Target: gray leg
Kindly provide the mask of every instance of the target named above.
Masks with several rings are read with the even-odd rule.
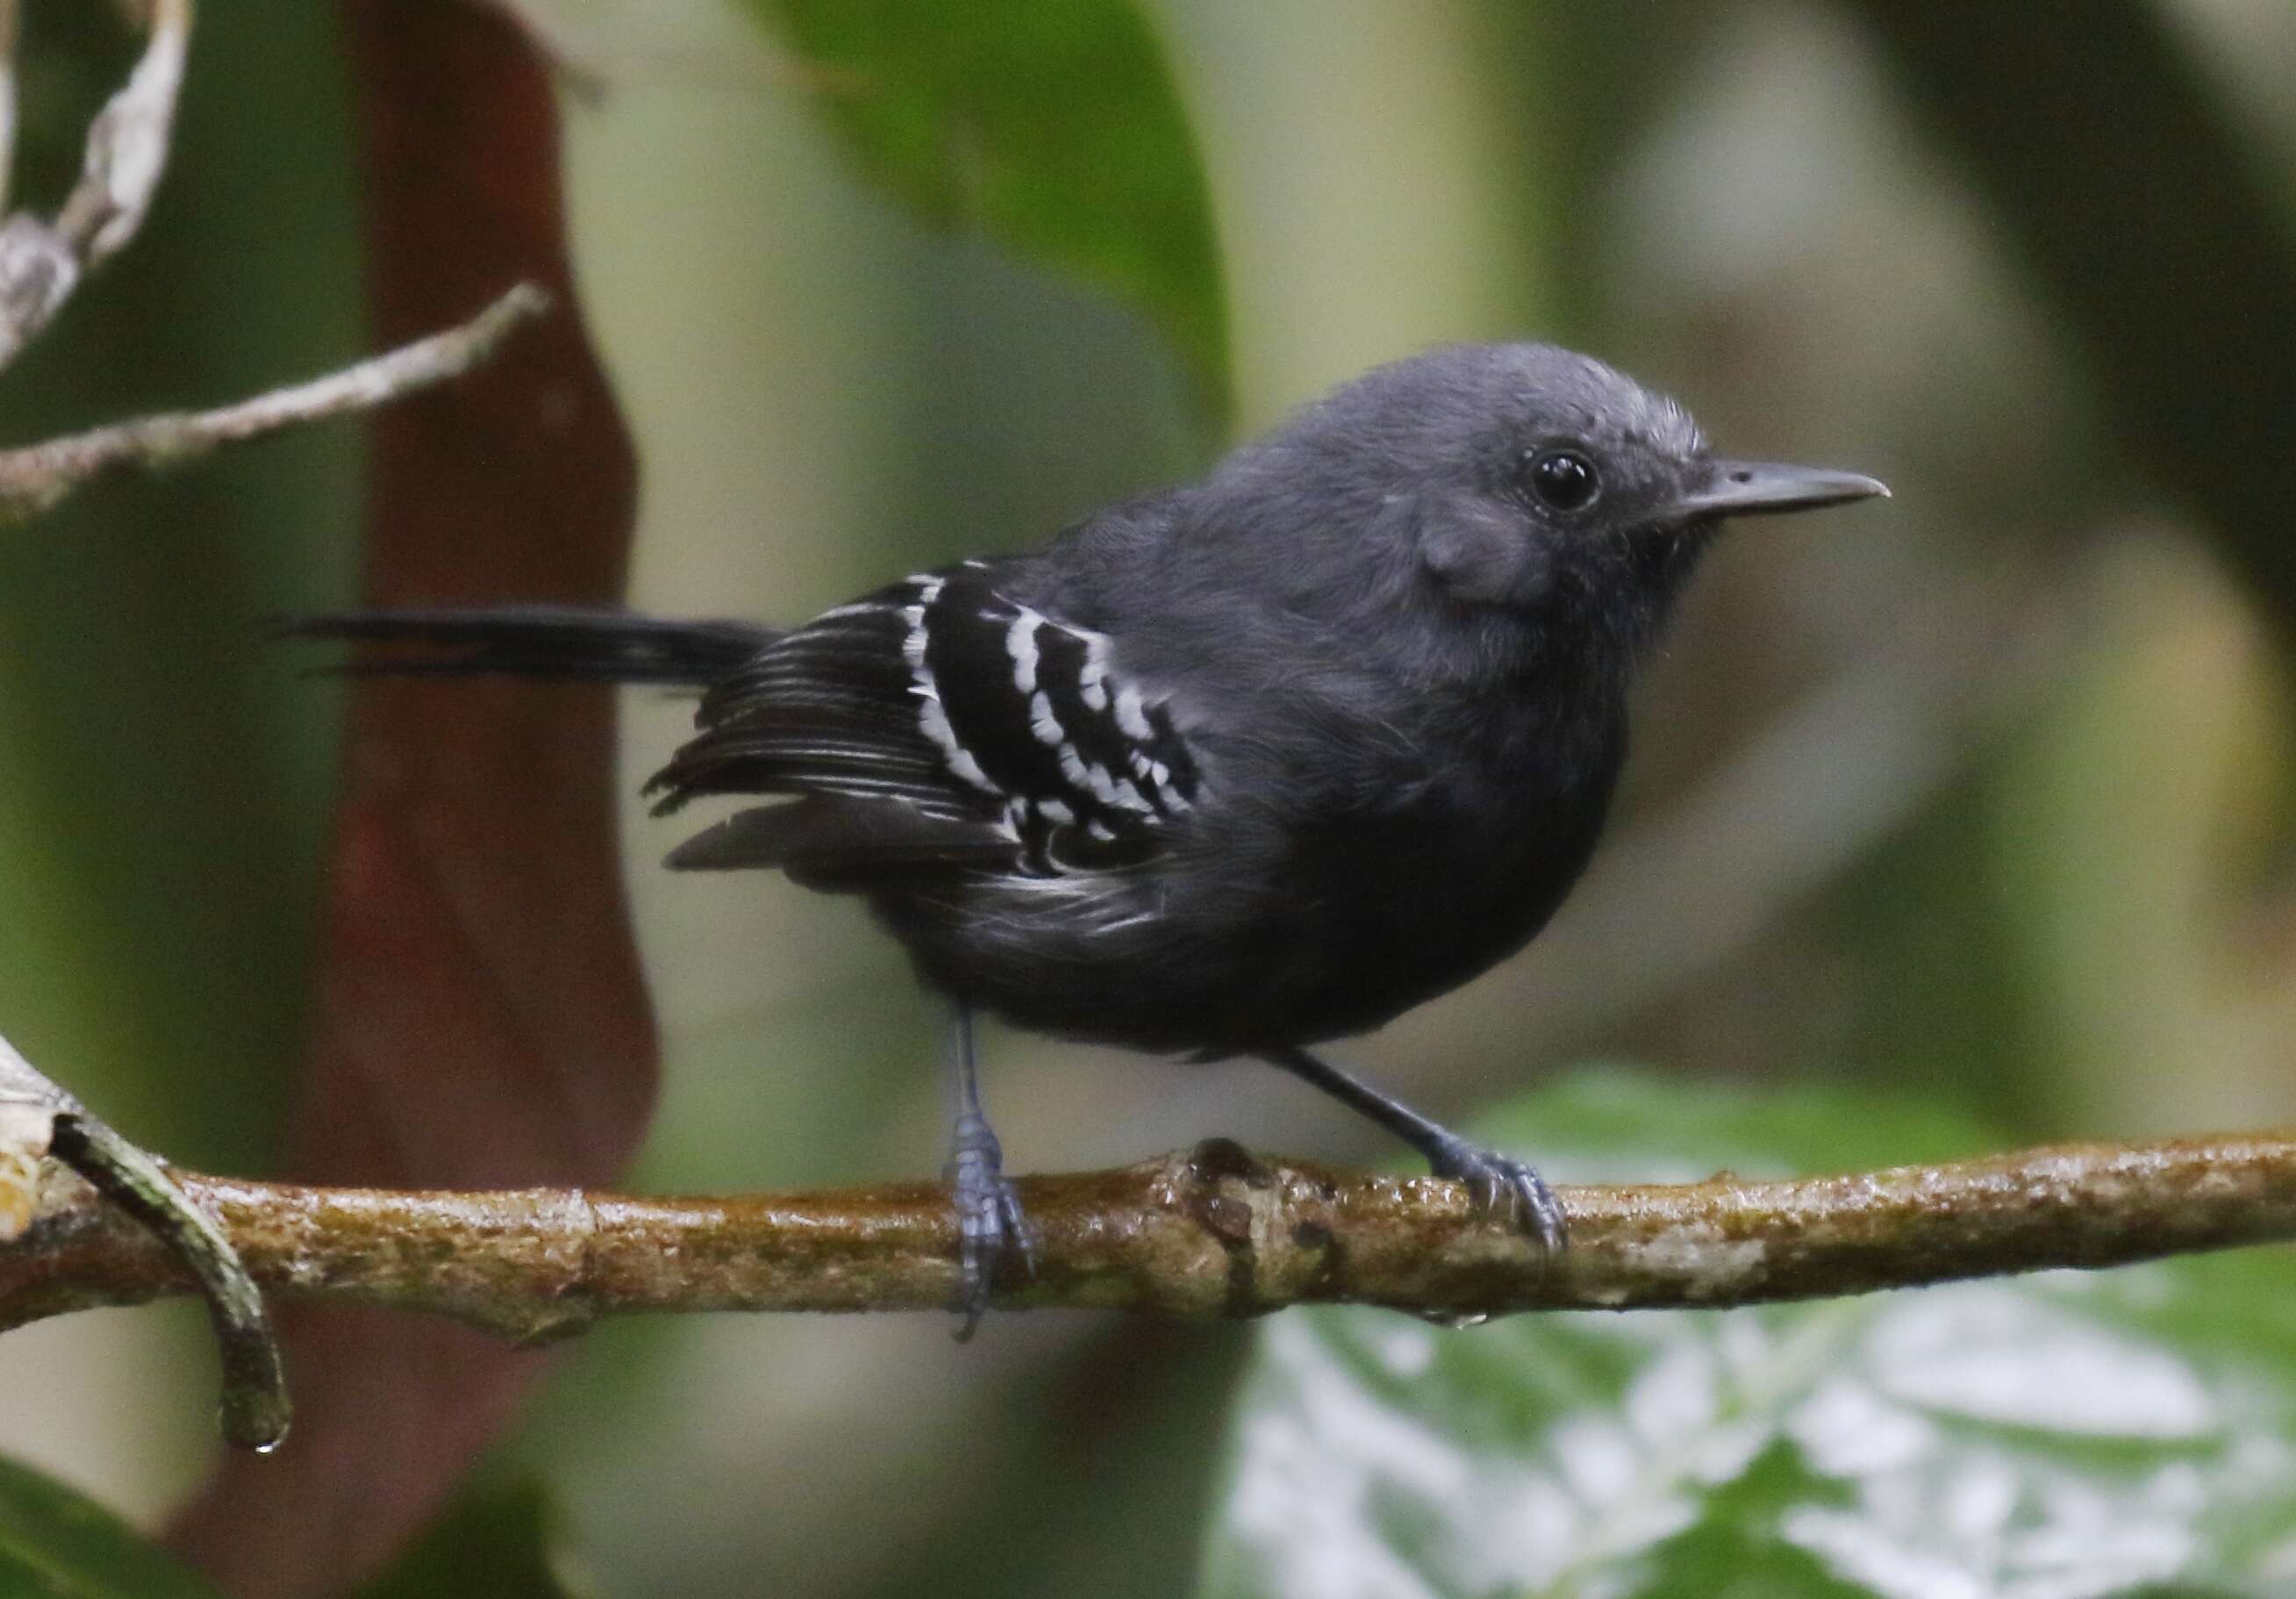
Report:
[[[960,1001],[955,1006],[950,1051],[955,1104],[952,1149],[944,1175],[951,1186],[960,1227],[959,1282],[954,1307],[965,1317],[955,1336],[962,1342],[972,1336],[988,1306],[994,1280],[1004,1262],[1017,1252],[1024,1271],[1034,1273],[1034,1240],[1013,1184],[1001,1175],[1001,1148],[983,1113],[978,1091],[971,1007]]]
[[[1566,1219],[1559,1200],[1532,1166],[1521,1161],[1477,1146],[1397,1100],[1301,1049],[1270,1051],[1261,1058],[1306,1081],[1400,1137],[1427,1158],[1435,1175],[1464,1181],[1480,1207],[1524,1225],[1551,1255],[1562,1251],[1566,1242]]]

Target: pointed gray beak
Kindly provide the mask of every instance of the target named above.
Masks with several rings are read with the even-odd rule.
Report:
[[[1780,464],[1717,460],[1707,463],[1705,482],[1693,486],[1676,502],[1675,510],[1691,519],[1702,520],[1728,516],[1788,513],[1833,506],[1874,497],[1888,497],[1890,491],[1882,482],[1860,474]]]

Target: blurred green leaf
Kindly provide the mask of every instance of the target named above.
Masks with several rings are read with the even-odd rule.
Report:
[[[1447,1331],[1363,1309],[1289,1315],[1267,1323],[1234,1421],[1227,1481],[1208,1547],[1202,1590],[1210,1595],[1429,1594],[1706,1595],[1713,1599],[2285,1594],[2296,1576],[2296,1311],[2285,1251],[2251,1250],[2095,1274],[2064,1273],[1749,1311],[1531,1316],[1471,1331]],[[1807,1091],[1763,1094],[1587,1075],[1513,1106],[1486,1131],[1571,1177],[1835,1169],[1938,1158],[1980,1145],[1977,1129],[1936,1109]]]
[[[117,1515],[81,1494],[21,1463],[0,1456],[0,1596],[29,1599],[221,1599],[215,1589]]]
[[[556,1545],[555,1519],[546,1491],[537,1483],[519,1482],[482,1488],[464,1494],[439,1516],[386,1573],[358,1591],[360,1599],[455,1599],[459,1595],[488,1599],[584,1599],[594,1591]]]
[[[746,0],[800,62],[826,116],[859,155],[870,175],[933,226],[977,231],[1029,257],[1086,280],[1142,308],[1181,353],[1209,408],[1224,420],[1229,402],[1226,309],[1204,170],[1161,48],[1137,7],[1124,0]]]

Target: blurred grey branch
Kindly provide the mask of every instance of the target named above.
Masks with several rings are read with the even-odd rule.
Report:
[[[468,323],[321,378],[217,408],[137,418],[0,453],[0,523],[20,523],[48,509],[98,475],[128,467],[158,468],[281,429],[365,410],[461,375],[488,357],[513,326],[548,309],[548,297],[535,285],[520,284]],[[4,368],[46,327],[88,272],[127,244],[141,227],[166,169],[193,22],[193,0],[147,0],[150,36],[128,81],[94,119],[87,136],[81,175],[52,220],[25,209],[0,219],[0,368]],[[5,200],[16,133],[15,58],[20,0],[0,0],[0,202]]]
[[[111,1202],[102,1214],[133,1223],[144,1240],[161,1252],[208,1300],[225,1367],[222,1428],[233,1442],[264,1450],[275,1446],[288,1430],[290,1409],[279,1354],[261,1293],[214,1217],[184,1191],[159,1162],[92,1115],[77,1100],[31,1067],[4,1039],[0,1039],[0,1249],[22,1238],[49,1207],[94,1207],[99,1196]],[[86,1181],[73,1183],[66,1170]]]
[[[1461,1184],[1263,1160],[1223,1140],[1119,1170],[1019,1180],[1040,1235],[1034,1276],[1001,1285],[1003,1307],[1086,1306],[1201,1318],[1249,1316],[1301,1303],[1365,1303],[1448,1321],[1538,1309],[1723,1306],[1834,1295],[2054,1267],[2102,1267],[2179,1253],[2296,1238],[2296,1131],[2130,1145],[2066,1145],[1947,1165],[1809,1179],[1563,1189],[1573,1244],[1553,1264],[1520,1232],[1472,1213]],[[647,1199],[562,1189],[421,1193],[292,1186],[175,1173],[197,1209],[217,1216],[257,1282],[283,1297],[435,1313],[531,1344],[581,1332],[603,1315],[653,1311],[893,1311],[943,1306],[955,1289],[957,1238],[944,1190],[928,1183],[783,1196]],[[184,1257],[83,1191],[46,1191],[30,1226],[0,1249],[0,1330],[78,1309],[148,1301],[195,1285]]]
[[[48,509],[74,490],[111,471],[165,466],[232,443],[300,424],[369,409],[460,375],[486,359],[515,326],[549,309],[550,296],[534,284],[519,284],[470,321],[320,378],[209,410],[142,417],[29,446],[0,451],[0,522],[20,522]]]
[[[124,247],[140,228],[165,169],[187,55],[193,13],[192,0],[150,0],[150,30],[145,50],[127,83],[95,117],[88,131],[81,176],[52,220],[24,210],[0,220],[0,368],[11,362],[57,313],[88,271]],[[0,0],[0,195],[4,195],[15,129],[14,49],[18,32],[18,0]]]

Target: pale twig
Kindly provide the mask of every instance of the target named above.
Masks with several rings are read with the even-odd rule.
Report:
[[[1085,1306],[1201,1318],[1245,1316],[1305,1303],[1364,1303],[1444,1318],[1565,1308],[1722,1306],[1837,1295],[2054,1267],[2101,1267],[2179,1253],[2296,1238],[2296,1131],[2132,1145],[2068,1145],[1958,1163],[1808,1179],[1564,1188],[1570,1248],[1550,1263],[1522,1232],[1474,1213],[1462,1184],[1259,1160],[1225,1140],[1119,1171],[1019,1179],[1020,1195],[1038,1232],[1033,1276],[1006,1274],[996,1299],[1002,1307]],[[302,1188],[176,1173],[184,1189],[217,1216],[265,1290],[288,1298],[438,1313],[530,1343],[579,1332],[602,1315],[660,1311],[915,1311],[946,1306],[956,1286],[957,1232],[945,1189],[926,1183],[786,1196],[653,1199],[558,1188],[463,1193]],[[53,1202],[21,1238],[0,1248],[0,1328],[91,1306],[143,1302],[190,1286],[182,1262],[110,1209],[82,1198]]]
[[[287,1430],[291,1413],[279,1353],[262,1295],[217,1221],[160,1163],[91,1114],[77,1100],[33,1068],[4,1039],[0,1039],[0,1240],[22,1240],[46,1208],[89,1207],[97,1202],[87,1186],[46,1181],[40,1157],[49,1155],[108,1200],[103,1214],[118,1216],[183,1274],[184,1286],[202,1292],[209,1303],[224,1367],[222,1428],[233,1442],[266,1451],[278,1445]]]
[[[24,521],[50,508],[68,494],[99,475],[129,468],[155,469],[204,454],[221,445],[345,414],[365,411],[463,374],[485,359],[516,326],[547,310],[550,297],[533,284],[518,284],[469,322],[320,378],[215,409],[143,417],[29,446],[0,451],[0,523]]]
[[[128,80],[90,124],[80,178],[51,223],[29,212],[19,212],[0,222],[0,367],[12,360],[59,310],[86,272],[124,246],[141,227],[165,169],[188,50],[193,0],[150,0],[150,32],[144,50]]]

